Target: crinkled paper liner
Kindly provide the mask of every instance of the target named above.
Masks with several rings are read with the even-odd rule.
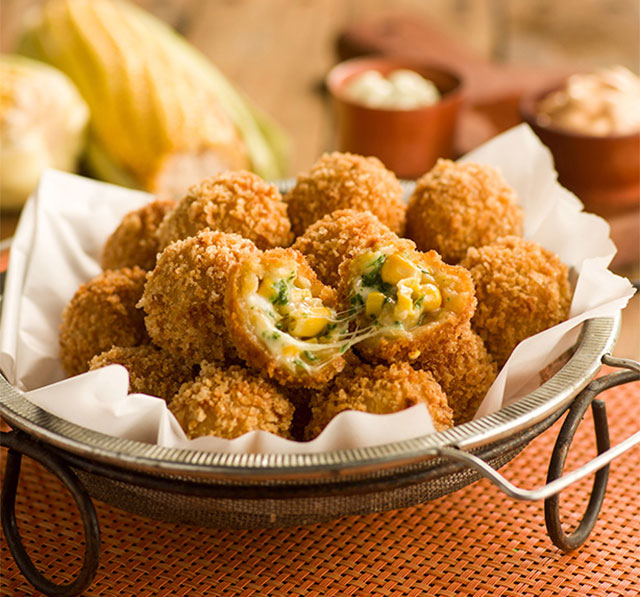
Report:
[[[169,446],[221,452],[304,453],[370,446],[422,436],[435,431],[427,409],[423,404],[387,416],[348,411],[336,416],[316,440],[305,443],[293,442],[259,430],[230,441],[210,436],[189,441],[162,399],[141,394],[127,395],[128,373],[118,364],[65,380],[58,354],[58,333],[62,310],[80,285],[100,273],[99,257],[103,244],[125,213],[150,201],[150,195],[55,171],[47,171],[24,209],[11,249],[0,330],[0,367],[13,385],[26,392],[26,397],[44,410],[87,428],[123,438]],[[582,322],[593,317],[612,316],[625,306],[634,291],[630,283],[607,269],[615,253],[607,222],[598,216],[584,212],[582,203],[558,183],[550,153],[526,125],[520,125],[497,137],[461,159],[496,166],[517,193],[525,215],[524,236],[555,252],[569,267],[574,292],[569,320],[527,339],[518,345],[498,376],[481,405],[476,418],[492,413],[524,396],[540,384],[539,373],[575,343]]]

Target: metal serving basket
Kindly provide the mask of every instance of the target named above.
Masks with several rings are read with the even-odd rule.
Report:
[[[508,496],[523,500],[545,500],[545,517],[550,538],[561,549],[570,550],[585,542],[595,523],[606,489],[609,461],[640,442],[640,431],[610,449],[604,402],[595,398],[610,387],[640,379],[640,363],[610,356],[619,332],[621,314],[586,321],[566,363],[547,382],[512,405],[490,415],[452,429],[417,438],[372,447],[311,454],[233,454],[169,448],[113,437],[81,427],[55,416],[32,404],[0,374],[0,416],[13,430],[0,433],[0,445],[8,448],[1,502],[2,525],[11,553],[28,580],[44,594],[75,595],[89,587],[99,564],[99,527],[91,497],[124,510],[155,519],[203,526],[245,528],[302,525],[350,515],[378,512],[410,506],[444,496],[486,476]],[[34,566],[22,544],[15,517],[15,504],[22,454],[37,460],[66,485],[78,506],[84,524],[85,550],[83,567],[72,584],[56,585],[43,576]],[[522,490],[509,483],[497,470],[516,456],[526,445],[569,410],[551,458],[547,486],[534,490]],[[591,499],[579,528],[569,536],[561,528],[557,494],[575,481],[596,471]],[[594,411],[598,456],[589,463],[563,476],[564,462],[575,431],[589,405]],[[623,369],[594,380],[603,363]],[[292,183],[285,180],[278,185],[284,193]]]

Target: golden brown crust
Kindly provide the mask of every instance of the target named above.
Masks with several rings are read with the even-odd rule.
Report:
[[[244,256],[258,252],[254,244],[240,236],[206,229],[194,236],[171,244],[159,255],[156,266],[148,275],[144,293],[140,302],[146,314],[145,323],[150,336],[155,343],[190,364],[196,364],[203,360],[220,361],[235,357],[235,352],[224,323],[223,300],[229,271]]]
[[[453,419],[456,425],[471,421],[497,374],[497,366],[487,351],[481,338],[467,324],[460,332],[458,336],[450,338],[448,342],[442,344],[435,350],[425,350],[416,363],[417,367],[430,371],[448,397],[448,402],[453,411]]]
[[[168,403],[178,391],[183,382],[191,381],[194,377],[193,367],[173,357],[170,353],[151,344],[147,344],[128,348],[116,346],[92,358],[89,364],[89,369],[92,370],[114,364],[119,364],[125,367],[129,373],[129,393],[142,393],[163,398]]]
[[[317,370],[306,370],[299,368],[293,371],[285,366],[273,355],[254,331],[250,319],[250,309],[244,298],[244,279],[250,275],[257,275],[261,280],[268,271],[277,269],[285,263],[311,282],[311,290],[314,296],[320,298],[326,307],[335,308],[337,300],[336,291],[330,287],[322,284],[301,253],[293,249],[276,248],[265,252],[248,255],[231,270],[226,290],[224,315],[229,334],[238,354],[247,364],[284,385],[314,388],[321,387],[344,368],[344,357],[335,349],[336,357]]]
[[[460,328],[468,324],[474,312],[476,303],[474,286],[469,272],[462,267],[446,264],[434,250],[424,253],[414,250],[415,245],[410,240],[401,238],[392,242],[378,243],[366,248],[374,251],[392,246],[396,251],[410,254],[411,259],[432,273],[443,299],[442,307],[435,312],[432,320],[406,333],[396,333],[392,330],[365,339],[355,346],[355,350],[364,360],[374,363],[382,362],[386,363],[416,360],[424,350],[432,350],[458,334]],[[360,273],[354,267],[355,260],[343,262],[340,270],[341,284],[339,293],[342,309],[349,309],[351,289],[354,280]],[[362,322],[357,317],[354,323],[362,328],[366,326],[366,321]]]
[[[155,266],[156,256],[159,249],[159,242],[157,236],[157,230],[165,215],[176,205],[172,199],[157,199],[139,209],[131,211],[124,216],[121,222],[107,240],[102,251],[100,264],[103,270],[137,266],[147,271],[151,270]]]
[[[290,430],[294,407],[274,383],[238,366],[220,367],[214,364],[203,363],[200,375],[193,381],[183,385],[168,406],[190,439],[210,435],[228,439],[233,439],[251,431],[262,430],[290,439]]]
[[[378,242],[385,239],[397,239],[396,235],[370,212],[346,209],[335,211],[325,216],[308,227],[302,235],[298,237],[292,247],[303,254],[312,268],[323,283],[335,287],[339,285],[339,268],[343,261],[352,257],[360,250],[372,242]]]
[[[223,172],[191,187],[172,212],[168,214],[160,226],[158,234],[162,249],[172,242],[193,236],[199,231],[206,228],[239,235],[254,242],[259,249],[266,249],[278,246],[288,246],[292,239],[286,205],[276,185],[267,183],[255,174],[245,171]]]
[[[524,339],[566,320],[568,316],[572,295],[568,277],[568,269],[555,254],[534,242],[511,236],[500,239],[493,244],[480,248],[470,248],[461,264],[471,272],[476,288],[478,306],[472,321],[472,327],[483,339],[488,350],[501,368],[517,344]]]
[[[145,271],[138,267],[115,270],[107,270],[79,288],[63,311],[59,339],[61,360],[64,371],[69,375],[75,375],[88,371],[90,358],[114,346],[136,346],[149,340],[144,324],[144,313],[135,307],[142,294],[145,281]]]
[[[311,168],[308,174],[298,176],[296,185],[285,197],[294,235],[299,236],[312,224],[327,214],[340,209],[353,209],[357,211],[369,211],[396,234],[401,234],[404,228],[405,214],[405,205],[402,199],[403,190],[394,173],[386,169],[380,160],[374,157],[367,157],[346,153],[333,152],[322,156]]]
[[[440,159],[432,170],[419,179],[407,207],[406,236],[414,240],[421,251],[436,250],[447,263],[457,263],[465,256],[467,248],[484,246],[504,235],[522,235],[523,214],[514,191],[504,180],[498,171],[490,166],[471,163],[456,163],[449,160]]]
[[[396,412],[423,402],[427,406],[437,432],[453,426],[452,411],[447,402],[447,397],[430,372],[414,369],[407,363],[396,363],[391,365],[362,365],[350,368],[334,380],[328,393],[317,392],[311,399],[311,419],[305,431],[306,440],[316,438],[335,415],[347,410],[353,410],[378,414],[386,414]]]

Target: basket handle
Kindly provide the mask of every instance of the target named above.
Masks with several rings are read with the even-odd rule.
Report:
[[[473,468],[499,488],[506,495],[515,499],[529,501],[545,500],[545,519],[548,532],[554,544],[565,551],[569,551],[584,543],[594,526],[603,501],[607,483],[609,463],[625,452],[640,444],[640,430],[610,449],[605,403],[595,399],[599,394],[615,386],[640,380],[640,363],[629,359],[622,359],[604,355],[601,361],[605,364],[626,369],[603,376],[591,382],[574,400],[556,441],[550,462],[547,483],[540,488],[529,490],[517,487],[479,457],[455,447],[435,448],[434,452],[439,456],[463,463]],[[559,511],[559,493],[570,485],[595,472],[596,474],[589,503],[578,528],[571,535],[566,535],[562,529]],[[563,475],[563,469],[570,446],[576,431],[589,405],[593,411],[598,455],[588,463]]]
[[[72,470],[59,458],[20,431],[10,432],[0,432],[0,446],[8,448],[5,465],[5,474],[0,499],[0,516],[7,544],[16,563],[28,581],[39,591],[46,595],[71,596],[80,594],[91,585],[99,564],[100,536],[98,520],[94,506],[87,492]],[[85,547],[83,565],[75,580],[67,584],[56,584],[45,577],[36,567],[24,547],[16,521],[15,510],[15,502],[23,453],[38,462],[58,478],[69,490],[79,509],[84,527]]]

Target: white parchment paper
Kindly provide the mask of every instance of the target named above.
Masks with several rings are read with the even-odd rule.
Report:
[[[58,356],[58,333],[62,310],[80,285],[100,273],[98,258],[103,245],[124,214],[152,200],[150,195],[55,171],[45,171],[38,188],[25,207],[11,249],[0,327],[0,366],[11,383],[25,392],[28,399],[47,411],[85,427],[112,435],[167,446],[229,452],[300,453],[369,446],[423,435],[434,431],[428,411],[422,404],[389,416],[346,411],[337,416],[316,440],[306,443],[292,442],[258,430],[234,440],[207,437],[189,441],[162,399],[141,394],[127,395],[128,375],[123,367],[114,365],[65,380]],[[564,352],[576,341],[580,324],[588,318],[613,315],[625,306],[634,291],[630,283],[607,269],[616,251],[603,218],[583,212],[580,200],[558,184],[551,155],[525,124],[502,134],[461,159],[496,166],[517,193],[525,214],[524,236],[555,252],[570,268],[574,293],[569,320],[522,342],[513,352],[480,407],[477,418],[510,404],[539,385],[539,372]]]

